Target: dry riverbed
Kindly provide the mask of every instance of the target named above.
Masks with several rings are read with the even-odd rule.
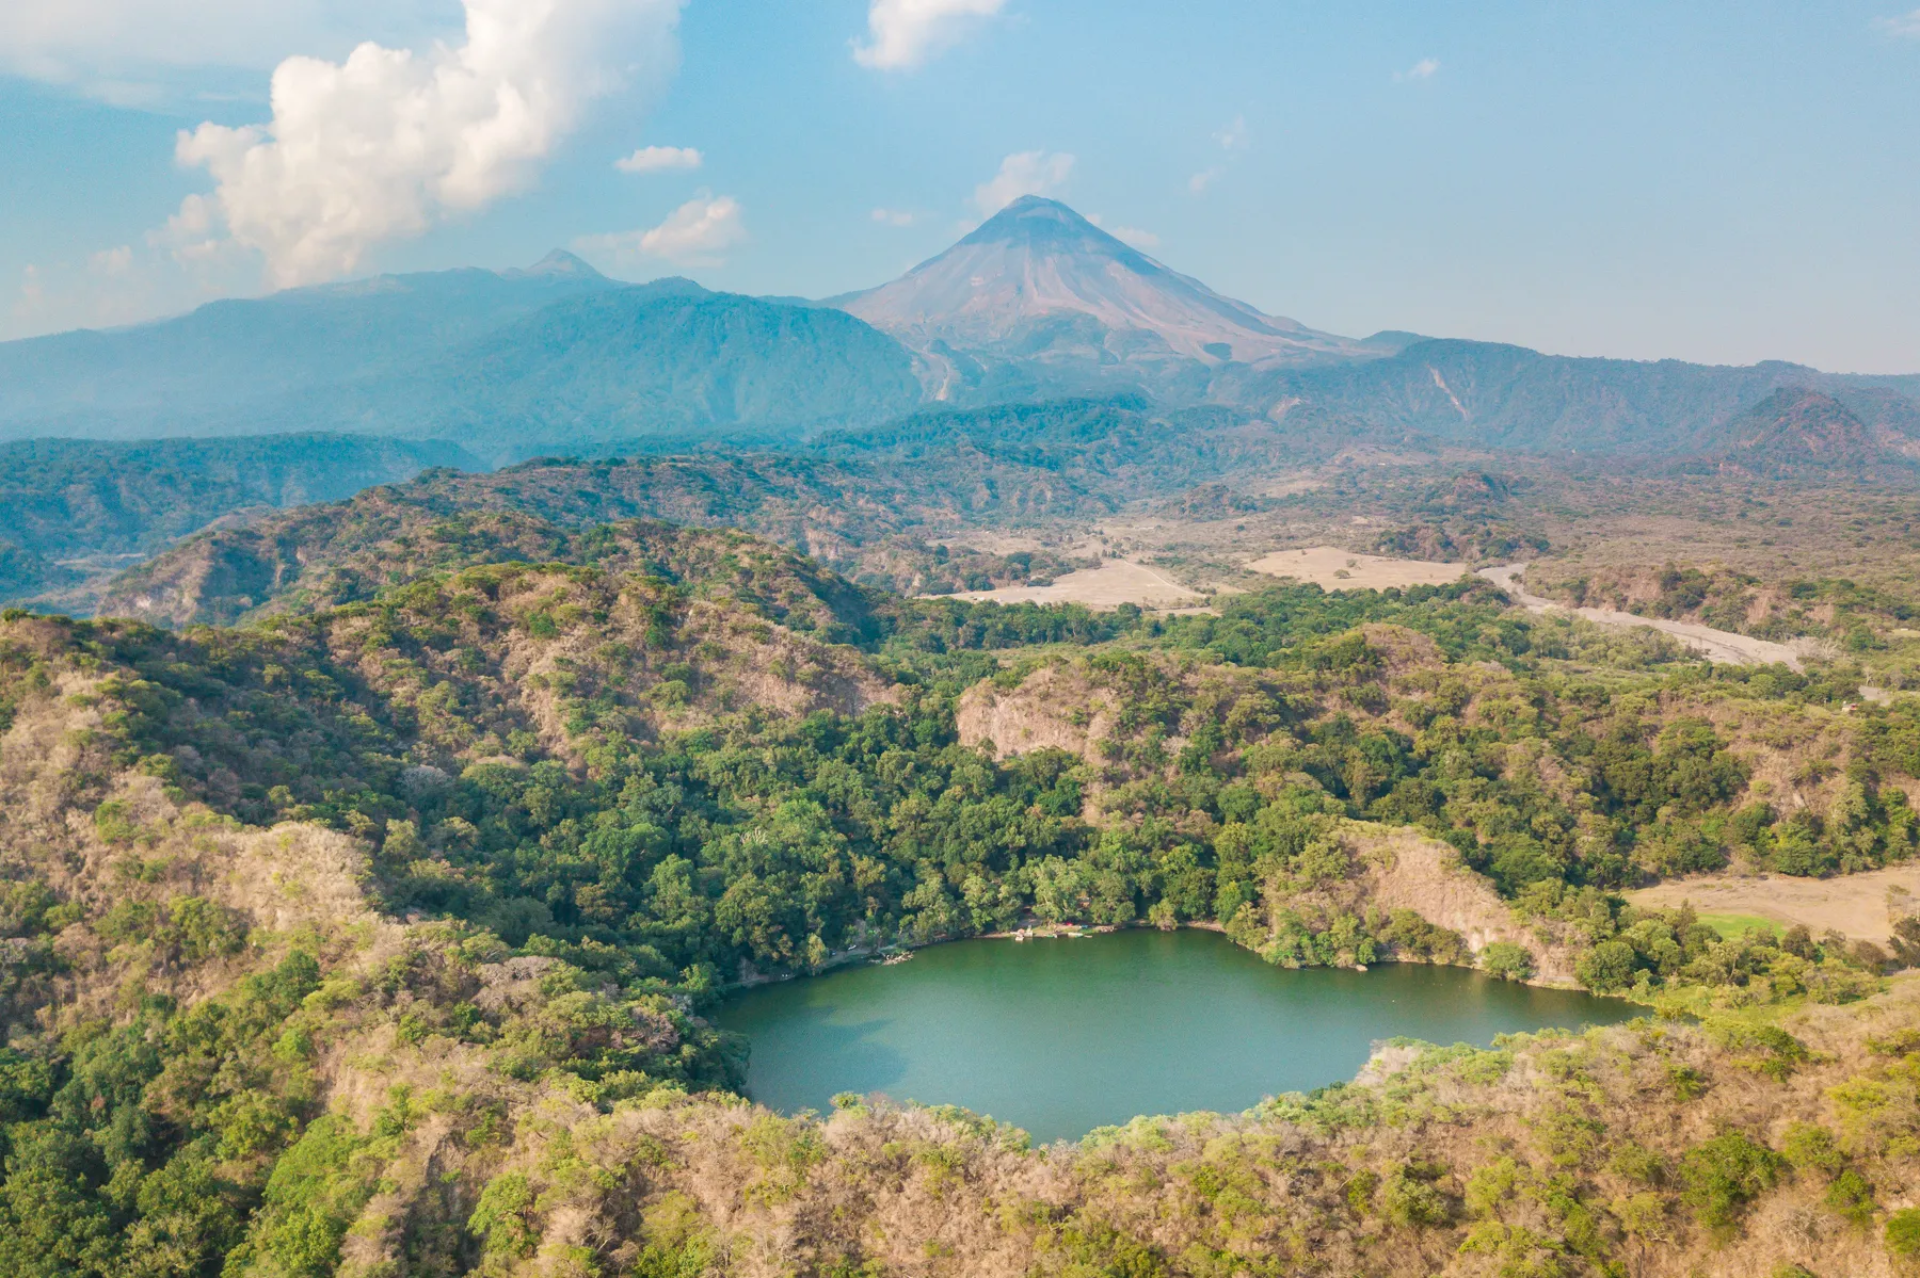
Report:
[[[1803,647],[1764,640],[1693,623],[1642,617],[1634,614],[1592,607],[1571,608],[1527,591],[1520,579],[1527,566],[1523,563],[1484,568],[1478,574],[1504,589],[1518,602],[1533,612],[1563,611],[1601,625],[1648,627],[1667,634],[1715,662],[1726,664],[1784,664],[1797,671],[1802,668],[1802,657],[1809,654]]]

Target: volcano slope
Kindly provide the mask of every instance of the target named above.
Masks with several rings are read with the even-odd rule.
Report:
[[[1720,937],[1687,912],[1629,910],[1614,891],[1641,878],[1753,861],[1787,873],[1860,870],[1912,855],[1920,721],[1897,706],[1846,713],[1848,674],[1713,669],[1654,642],[1515,611],[1485,582],[1384,593],[1281,587],[1228,600],[1218,615],[1169,619],[881,597],[744,534],[611,525],[574,562],[444,563],[359,601],[187,632],[8,613],[0,623],[1,1268],[17,1274],[1471,1274],[1896,1272],[1913,1245],[1920,999],[1886,954],[1836,936]],[[1144,1119],[1046,1150],[977,1115],[846,1098],[831,1116],[778,1117],[738,1098],[742,1046],[706,1022],[714,997],[737,981],[816,970],[868,950],[994,931],[1028,917],[1104,925],[1212,923],[1277,964],[1439,961],[1623,992],[1688,1018],[1503,1042],[1490,1051],[1394,1045],[1356,1082],[1235,1114]]]

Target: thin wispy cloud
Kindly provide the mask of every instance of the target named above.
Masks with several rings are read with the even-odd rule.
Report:
[[[440,0],[115,0],[14,0],[0,5],[0,72],[74,87],[84,94],[118,105],[184,105],[205,94],[210,81],[229,93],[257,95],[258,72],[271,70],[295,49],[342,48],[365,39],[394,46],[428,47],[436,40],[458,41],[460,10]]]
[[[1912,39],[1920,39],[1920,8],[1904,14],[1881,18],[1875,24],[1883,33],[1897,38]]]
[[[131,268],[133,261],[133,251],[130,245],[122,245],[98,251],[90,255],[89,268],[94,274],[102,276],[118,276],[126,274]]]
[[[1069,153],[1052,153],[1036,150],[1011,154],[1004,159],[995,176],[975,189],[973,201],[981,216],[989,217],[1016,199],[1026,195],[1049,196],[1061,189],[1070,177],[1076,158]]]
[[[868,18],[869,34],[867,43],[854,43],[854,59],[861,65],[875,70],[906,71],[920,66],[935,53],[960,40],[972,26],[1001,12],[1006,0],[871,0]]]
[[[647,146],[615,161],[615,168],[624,173],[639,174],[678,170],[696,170],[703,166],[704,158],[699,149],[668,146]]]
[[[1250,146],[1250,132],[1245,116],[1236,116],[1231,123],[1211,135],[1212,140],[1226,155],[1221,163],[1213,164],[1192,174],[1188,179],[1187,188],[1190,194],[1196,196],[1202,195],[1238,161],[1240,154]]]
[[[45,285],[42,281],[40,267],[36,264],[28,264],[23,269],[21,282],[13,308],[15,319],[32,319],[44,308],[46,301]]]
[[[1406,71],[1394,73],[1395,82],[1419,82],[1432,79],[1440,68],[1440,61],[1434,58],[1423,58]]]
[[[871,218],[874,222],[895,227],[909,227],[917,221],[917,215],[911,211],[893,209],[882,207],[872,209]]]
[[[1107,226],[1102,215],[1094,212],[1086,215],[1088,221],[1104,230],[1109,234],[1134,248],[1144,250],[1158,247],[1160,243],[1159,237],[1150,231],[1125,225]]]

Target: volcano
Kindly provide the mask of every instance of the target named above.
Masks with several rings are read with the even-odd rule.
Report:
[[[1206,376],[1209,370],[1227,364],[1305,363],[1375,354],[1354,343],[1228,298],[1125,244],[1060,202],[1030,195],[1015,201],[946,251],[888,284],[828,301],[890,334],[924,358],[938,381],[977,378],[998,362],[1037,361],[1062,373],[1136,373],[1149,382]]]

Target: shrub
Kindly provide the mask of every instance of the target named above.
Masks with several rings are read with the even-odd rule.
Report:
[[[1533,970],[1531,957],[1525,947],[1513,942],[1495,942],[1485,947],[1481,953],[1481,965],[1488,974],[1510,981],[1524,981],[1532,975]]]
[[[1402,1227],[1423,1227],[1444,1225],[1450,1220],[1450,1204],[1434,1182],[1445,1169],[1437,1166],[1410,1164],[1397,1169],[1387,1177],[1380,1191],[1380,1207],[1391,1222]]]
[[[1885,1241],[1888,1250],[1896,1256],[1906,1257],[1920,1256],[1920,1208],[1907,1208],[1892,1213],[1885,1226]]]
[[[1775,1183],[1781,1160],[1779,1156],[1738,1132],[1727,1132],[1690,1149],[1681,1159],[1680,1176],[1684,1186],[1683,1199],[1693,1210],[1701,1224],[1713,1230],[1725,1230],[1736,1222],[1746,1205]]]
[[[1874,1187],[1857,1171],[1850,1168],[1841,1172],[1828,1188],[1823,1201],[1828,1208],[1857,1225],[1864,1227],[1870,1224],[1875,1206]]]
[[[1599,992],[1610,992],[1627,988],[1633,981],[1635,956],[1633,948],[1625,942],[1612,940],[1599,943],[1581,957],[1576,967],[1579,980],[1590,989]]]

